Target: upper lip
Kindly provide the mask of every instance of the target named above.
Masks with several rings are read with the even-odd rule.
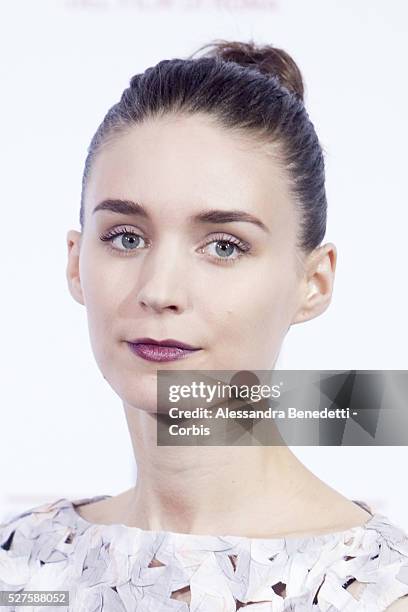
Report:
[[[153,344],[162,346],[173,347],[181,348],[191,350],[198,350],[200,347],[193,346],[175,339],[165,339],[160,341],[150,338],[145,337],[143,338],[139,338],[129,341],[133,344]]]

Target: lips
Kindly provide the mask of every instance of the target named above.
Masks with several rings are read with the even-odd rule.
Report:
[[[181,348],[191,350],[198,350],[199,348],[174,339],[167,339],[159,341],[155,340],[151,338],[140,338],[129,341],[133,344],[146,344]]]
[[[164,361],[170,361],[184,358],[198,350],[200,350],[200,347],[196,347],[180,341],[172,339],[167,339],[160,341],[155,340],[151,338],[139,338],[135,340],[129,341],[128,344],[133,353],[134,353],[146,360],[159,362]]]

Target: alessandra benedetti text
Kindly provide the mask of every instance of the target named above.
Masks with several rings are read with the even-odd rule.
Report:
[[[326,407],[321,409],[307,410],[301,410],[294,407],[290,407],[283,409],[275,409],[269,408],[261,410],[233,410],[226,407],[220,407],[215,410],[208,408],[196,408],[192,410],[182,410],[175,407],[169,408],[169,417],[177,419],[212,419],[216,418],[231,419],[241,419],[245,418],[250,419],[346,419],[350,418],[350,408],[342,408],[330,409]]]

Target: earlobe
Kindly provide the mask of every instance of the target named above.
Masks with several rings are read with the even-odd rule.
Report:
[[[292,323],[298,323],[313,319],[323,313],[328,307],[331,301],[333,290],[334,279],[337,257],[337,251],[334,244],[329,243],[317,249],[311,254],[307,268],[307,278],[300,307]]]
[[[66,271],[66,275],[69,290],[73,298],[80,304],[85,305],[81,284],[79,265],[80,245],[82,235],[80,231],[70,230],[67,235],[66,242],[67,240],[68,258]]]

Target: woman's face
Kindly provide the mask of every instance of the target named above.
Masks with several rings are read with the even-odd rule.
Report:
[[[94,160],[86,191],[84,229],[82,234],[72,230],[68,233],[70,253],[70,287],[75,299],[86,306],[91,344],[103,376],[125,402],[148,411],[156,410],[156,373],[158,369],[247,370],[273,368],[285,335],[299,312],[305,288],[300,271],[300,260],[295,245],[299,222],[286,179],[272,155],[254,141],[215,125],[206,116],[169,116],[144,122],[104,146]],[[201,348],[181,359],[164,362],[147,361],[132,351],[127,342],[146,336],[158,341],[171,338]],[[119,208],[119,200],[141,205],[145,214],[127,213]],[[109,199],[113,210],[94,208]],[[227,219],[234,210],[235,220]],[[114,235],[111,241],[100,239]]]

